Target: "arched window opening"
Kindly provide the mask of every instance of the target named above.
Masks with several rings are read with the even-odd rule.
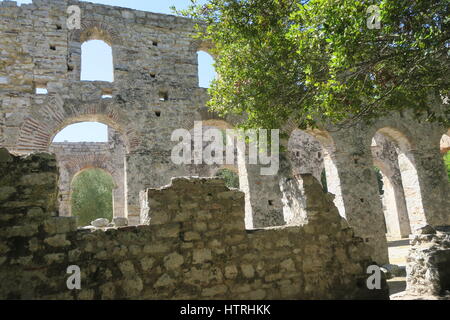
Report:
[[[100,169],[88,169],[81,172],[73,178],[71,189],[71,208],[72,216],[76,216],[78,226],[85,226],[90,225],[92,221],[100,218],[104,218],[111,222],[113,218],[113,190],[115,186],[112,176]]]
[[[212,56],[207,53],[203,51],[200,51],[197,53],[198,57],[198,71],[199,87],[205,88],[209,88],[212,81],[215,79],[216,75],[214,67],[214,60]]]
[[[66,127],[62,130],[54,137],[53,142],[108,142],[108,126],[101,123],[95,122],[81,122],[79,123],[73,124]]]
[[[81,81],[101,81],[114,82],[113,60],[112,49],[108,44],[101,40],[90,40],[83,43],[81,47]]]
[[[127,217],[126,196],[126,143],[121,133],[115,129],[104,124],[96,122],[79,122],[66,127],[55,136],[49,148],[50,152],[55,154],[59,169],[59,216],[69,216],[73,215],[72,208],[71,196],[73,192],[72,187],[72,181],[77,174],[87,168],[95,168],[103,170],[111,174],[117,187],[113,190],[113,207],[112,211],[115,217]]]

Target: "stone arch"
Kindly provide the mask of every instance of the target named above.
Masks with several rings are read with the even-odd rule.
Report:
[[[107,155],[90,154],[86,155],[73,157],[72,156],[70,160],[66,160],[65,164],[71,177],[71,181],[79,174],[84,171],[90,169],[100,169],[110,174],[113,179],[117,188],[118,182],[118,178],[116,172],[116,168],[112,164],[110,160]]]
[[[388,179],[384,181],[388,187],[386,190],[386,207],[391,212],[385,212],[386,222],[388,230],[396,230],[395,236],[407,236],[414,228],[427,223],[422,197],[422,186],[417,172],[415,159],[413,152],[415,148],[414,141],[408,131],[402,131],[396,127],[386,126],[377,129],[371,138],[372,151],[374,162]],[[378,148],[376,152],[374,148]]]
[[[101,100],[95,103],[85,103],[65,102],[58,96],[54,96],[49,99],[48,103],[42,106],[38,111],[33,113],[25,120],[20,129],[19,137],[16,146],[16,151],[20,153],[27,153],[47,151],[55,135],[66,126],[79,122],[91,121],[92,122],[99,122],[107,125],[114,129],[123,135],[127,152],[131,152],[140,145],[140,141],[126,114],[121,111],[119,107],[110,101]]]
[[[125,158],[123,152],[122,147],[109,142],[67,142],[51,143],[50,151],[55,153],[59,168],[60,179],[59,180],[59,213],[63,216],[70,216],[71,212],[71,187],[73,179],[78,173],[84,170],[92,168],[101,169],[107,172],[112,176],[115,186],[113,191],[114,199],[114,216],[118,216],[122,217],[126,216],[126,202],[127,197],[125,193],[126,188],[125,165]]]
[[[315,128],[306,129],[305,132],[315,138],[320,144],[322,148],[323,154],[322,156],[323,160],[323,168],[325,169],[327,184],[327,188],[328,192],[334,194],[334,202],[339,211],[340,215],[345,218],[346,216],[346,212],[342,189],[340,179],[340,173],[338,167],[336,156],[336,146],[333,138],[330,133],[323,129]]]
[[[197,61],[198,63],[197,68],[197,72],[198,88],[208,88],[211,84],[213,80],[217,78],[217,73],[214,66],[215,60],[213,56],[209,53],[204,50],[199,50],[201,51],[197,51]]]
[[[200,39],[196,39],[191,42],[189,49],[191,52],[196,54],[197,52],[202,51],[207,53],[210,54],[213,58],[215,60],[217,59],[217,55],[214,51],[215,46],[214,46],[213,42],[209,40]]]
[[[117,30],[104,23],[95,21],[82,19],[81,29],[77,30],[76,29],[69,32],[69,44],[68,67],[68,76],[71,80],[78,81],[80,80],[81,72],[81,47],[84,42],[91,40],[102,40],[111,47],[113,60],[113,73],[115,69],[114,64],[117,59],[115,47],[122,45],[122,40]],[[116,79],[115,74],[114,77]]]
[[[379,156],[376,155],[377,151],[376,148],[372,147],[374,166],[379,169],[382,177],[383,189],[383,195],[379,195],[383,206],[384,220],[388,237],[406,237],[411,233],[411,229],[403,187],[401,175],[395,162],[387,163],[386,161],[382,161]]]
[[[122,40],[119,34],[116,29],[109,26],[108,24],[100,22],[90,20],[82,19],[81,25],[81,29],[77,30],[77,29],[70,31],[69,36],[69,40],[75,42],[82,43],[86,41],[93,40],[102,40],[106,42],[110,46],[122,44]]]

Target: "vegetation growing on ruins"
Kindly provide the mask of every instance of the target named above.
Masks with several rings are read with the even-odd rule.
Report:
[[[444,157],[444,161],[446,165],[447,171],[449,181],[450,183],[450,152],[447,152]]]
[[[239,188],[239,176],[234,172],[228,169],[220,169],[216,174],[216,176],[221,178],[225,180],[225,185],[229,188]]]
[[[77,217],[78,226],[83,226],[90,225],[91,221],[100,218],[105,218],[111,221],[113,217],[112,192],[114,185],[112,177],[105,172],[99,169],[90,169],[82,172],[74,178],[72,185],[72,193],[71,197],[72,205],[72,215]]]
[[[449,9],[449,2],[439,0],[417,1],[397,0],[361,1],[307,0],[273,0],[265,1],[243,0],[211,0],[205,5],[192,5],[190,9],[178,13],[197,19],[199,32],[198,37],[214,42],[217,59],[215,65],[218,76],[210,88],[211,99],[208,106],[223,115],[230,113],[247,114],[248,118],[243,127],[277,128],[291,118],[302,127],[314,125],[319,120],[330,121],[341,126],[352,125],[360,120],[367,121],[394,111],[410,110],[414,115],[449,125],[450,110],[447,106],[441,114],[434,113],[429,98],[434,97],[436,102],[449,95]],[[379,15],[367,11],[370,5],[378,5]],[[380,28],[373,27],[373,23],[379,17],[381,23]]]

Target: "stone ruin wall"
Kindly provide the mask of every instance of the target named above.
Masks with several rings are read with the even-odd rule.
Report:
[[[0,148],[0,283],[0,299],[334,299],[388,298],[387,284],[384,279],[382,290],[368,290],[365,284],[367,276],[365,269],[372,263],[369,247],[355,236],[328,196],[322,193],[320,184],[310,175],[302,175],[310,221],[305,226],[279,227],[247,231],[244,224],[244,193],[228,189],[220,179],[196,178],[174,178],[170,186],[148,190],[147,197],[150,210],[146,220],[150,224],[93,231],[77,229],[73,217],[56,217],[57,205],[58,176],[56,159],[49,154],[36,154],[25,157],[14,156]],[[78,265],[81,269],[81,290],[67,290],[67,267],[71,265]]]
[[[407,274],[407,285],[406,292],[409,294],[422,296],[426,295],[431,296],[436,296],[449,295],[450,291],[450,230],[449,226],[433,228],[429,226],[425,226],[415,235],[411,238],[411,248],[408,255],[406,268]]]
[[[11,151],[22,154],[49,150],[53,137],[66,126],[79,121],[99,121],[120,133],[125,145],[125,214],[134,225],[141,220],[140,190],[167,185],[172,177],[196,175],[200,176],[211,175],[211,170],[202,166],[175,166],[170,159],[171,150],[170,135],[178,128],[192,129],[196,120],[225,122],[230,126],[236,125],[236,119],[223,119],[204,109],[208,96],[206,90],[198,87],[197,51],[211,47],[193,38],[193,21],[184,18],[75,1],[59,0],[34,0],[33,4],[19,6],[9,1],[0,2],[0,141],[0,145]],[[449,129],[425,122],[419,123],[408,114],[393,114],[369,125],[361,124],[341,130],[325,125],[307,132],[320,141],[330,191],[341,214],[374,251],[373,258],[380,264],[388,262],[383,210],[373,169],[372,139],[378,131],[395,141],[402,151],[400,155],[411,163],[413,169],[401,179],[419,187],[406,189],[405,194],[416,195],[410,206],[414,220],[436,226],[450,224],[449,187],[439,145],[442,136]],[[305,220],[304,199],[296,200],[295,174],[303,173],[298,163],[287,161],[282,171],[284,176],[260,176],[260,165],[245,165],[239,168],[240,184],[246,199],[246,225],[248,229],[290,224]],[[103,40],[113,47],[114,82],[92,81],[80,81],[81,43],[93,39]],[[73,3],[82,9],[82,30],[66,30],[66,8]],[[46,86],[48,95],[35,95],[35,88]],[[112,99],[102,99],[102,94],[112,94]]]

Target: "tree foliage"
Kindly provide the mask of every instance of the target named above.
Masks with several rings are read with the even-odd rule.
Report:
[[[219,177],[225,180],[225,185],[229,188],[233,188],[238,189],[239,187],[239,176],[234,172],[228,169],[221,169],[216,173],[216,177]]]
[[[444,160],[447,170],[448,178],[450,184],[450,152],[447,152],[444,156]]]
[[[441,104],[441,97],[449,96],[449,47],[449,1],[435,0],[251,0],[211,0],[205,5],[199,5],[194,0],[189,10],[178,12],[198,20],[198,37],[215,43],[216,69],[219,76],[211,86],[209,107],[223,115],[231,113],[244,114],[248,117],[242,127],[280,128],[288,120],[295,121],[300,127],[313,126],[319,121],[328,121],[340,126],[351,125],[360,121],[368,121],[391,112],[408,110],[425,121],[436,121],[448,126],[450,117],[450,107]],[[367,22],[370,15],[366,10],[372,5],[377,5],[380,10],[381,29],[369,29]],[[433,101],[441,105],[441,112],[434,112]]]
[[[112,191],[115,185],[111,176],[107,173],[99,169],[89,169],[82,172],[73,179],[72,186],[72,193],[71,197],[72,211],[72,215],[77,217],[78,225],[83,226],[90,225],[91,221],[100,218],[106,218],[111,221],[113,216]]]

